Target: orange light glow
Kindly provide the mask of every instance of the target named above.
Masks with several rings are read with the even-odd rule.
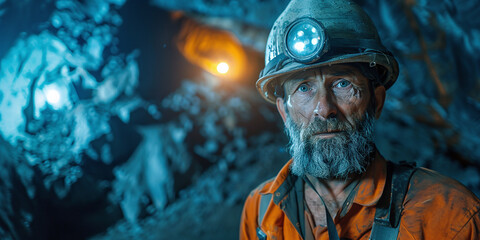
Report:
[[[247,63],[247,59],[245,51],[240,43],[233,34],[227,31],[217,29],[200,24],[193,21],[185,21],[178,36],[177,46],[187,60],[201,67],[212,74],[223,78],[235,80],[240,79],[244,74]]]
[[[229,69],[229,65],[228,64],[224,62],[220,62],[217,66],[217,71],[222,74],[226,74],[227,73]]]

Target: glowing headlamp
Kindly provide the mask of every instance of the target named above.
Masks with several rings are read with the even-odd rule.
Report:
[[[315,20],[311,18],[300,18],[288,26],[285,36],[285,46],[286,54],[290,57],[294,59],[299,62],[305,63],[309,63],[314,61],[321,57],[326,50],[327,38],[323,27],[320,23]]]

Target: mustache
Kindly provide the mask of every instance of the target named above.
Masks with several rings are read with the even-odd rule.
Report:
[[[336,118],[326,119],[328,120],[322,120],[318,118],[315,118],[313,122],[312,122],[305,128],[301,131],[301,138],[304,139],[308,139],[312,137],[314,135],[320,133],[333,132],[337,132],[341,131],[346,132],[351,132],[355,130],[355,127],[347,121],[341,121]]]

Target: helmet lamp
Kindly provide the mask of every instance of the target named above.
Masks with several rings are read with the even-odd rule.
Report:
[[[326,43],[326,38],[324,29],[320,23],[315,20],[311,18],[301,18],[291,24],[287,29],[285,36],[285,47],[287,55],[292,58],[296,61],[304,63],[312,62],[319,58],[323,54]]]

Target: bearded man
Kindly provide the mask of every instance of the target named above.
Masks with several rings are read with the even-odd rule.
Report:
[[[480,239],[480,199],[458,182],[428,169],[418,168],[408,164],[394,164],[385,160],[375,148],[374,137],[374,122],[380,117],[388,88],[396,81],[398,74],[398,65],[393,55],[382,45],[376,29],[368,16],[358,5],[346,0],[293,0],[275,22],[267,42],[265,66],[257,83],[257,88],[265,99],[275,104],[285,124],[286,131],[290,139],[290,152],[292,157],[275,178],[263,183],[252,192],[245,202],[240,229],[240,239],[417,239]]]

